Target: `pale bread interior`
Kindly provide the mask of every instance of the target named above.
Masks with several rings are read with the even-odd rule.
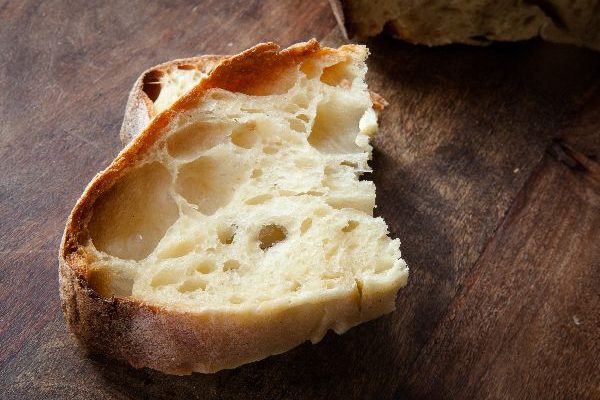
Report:
[[[362,301],[375,302],[381,298],[380,310],[392,311],[397,289],[406,283],[408,269],[400,254],[398,239],[390,240],[384,219],[372,217],[375,200],[375,186],[370,180],[359,180],[360,175],[371,170],[367,163],[371,156],[370,138],[377,130],[376,115],[364,80],[366,48],[349,45],[345,51],[320,56],[293,67],[262,93],[251,95],[218,89],[208,89],[199,105],[174,117],[165,136],[157,142],[149,155],[96,201],[89,224],[90,240],[85,247],[89,255],[90,285],[105,296],[129,297],[180,311],[265,309],[286,307],[338,298],[355,297],[359,310]],[[175,75],[165,75],[169,83],[163,86],[164,104],[170,103],[203,77],[180,69]]]
[[[153,105],[155,114],[158,114],[169,108],[173,103],[188,92],[199,83],[201,79],[207,76],[210,71],[208,68],[200,68],[192,63],[183,65],[174,65],[167,69],[156,79],[160,89],[158,96],[154,101]]]

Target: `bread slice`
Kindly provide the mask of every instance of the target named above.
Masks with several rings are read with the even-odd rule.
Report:
[[[221,63],[190,92],[158,116],[88,186],[68,219],[60,253],[60,287],[63,308],[69,327],[86,350],[127,361],[135,367],[149,367],[169,373],[212,372],[237,366],[288,350],[307,340],[317,343],[330,328],[339,334],[358,324],[394,310],[397,290],[406,284],[408,270],[400,255],[398,239],[390,240],[384,220],[372,216],[375,198],[375,184],[358,176],[367,171],[371,150],[369,140],[378,127],[365,81],[367,48],[348,44],[337,49],[323,48],[315,39],[281,50],[273,43],[260,44]]]
[[[124,118],[120,132],[120,137],[123,144],[127,144],[143,131],[154,117],[165,110],[177,100],[193,88],[214,69],[219,62],[229,57],[224,55],[204,55],[195,57],[169,61],[146,70],[139,76],[130,92],[127,103]],[[375,92],[370,91],[374,111],[379,112],[387,106],[387,101]]]
[[[337,19],[350,35],[365,38],[379,34],[385,29],[395,37],[412,43],[423,44],[432,46],[453,43],[462,43],[480,45],[495,41],[513,41],[530,39],[539,36],[549,41],[579,45],[600,51],[600,0],[531,0],[509,1],[465,0],[420,2],[409,0],[385,0],[376,2],[367,0],[330,0]]]

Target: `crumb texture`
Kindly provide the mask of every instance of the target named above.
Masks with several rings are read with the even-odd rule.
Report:
[[[393,310],[396,290],[405,283],[408,271],[399,251],[399,240],[390,240],[385,222],[372,216],[375,200],[375,186],[370,180],[359,180],[360,175],[371,170],[368,164],[371,154],[369,140],[378,127],[364,78],[366,49],[352,46],[352,51],[332,53],[310,58],[284,72],[285,78],[272,83],[258,95],[235,93],[217,88],[206,91],[199,105],[174,117],[164,136],[156,143],[149,156],[132,168],[95,202],[89,224],[90,285],[105,296],[121,296],[183,312],[200,312],[208,310],[263,310],[351,298],[359,315],[363,306],[378,303],[376,315]],[[157,108],[170,103],[203,77],[197,70],[176,69],[162,76],[165,81],[157,101]],[[334,323],[340,333],[357,322]]]
[[[217,61],[202,59],[201,62],[177,63],[168,67],[163,70],[158,70],[151,74],[150,79],[146,82],[145,89],[146,93],[153,102],[154,113],[158,114],[170,107],[176,100],[184,95],[200,82],[201,79],[205,78],[216,65]]]

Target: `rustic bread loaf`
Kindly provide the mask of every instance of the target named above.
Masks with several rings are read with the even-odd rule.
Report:
[[[399,241],[388,238],[386,222],[371,215],[376,201],[374,183],[357,178],[367,170],[371,151],[369,140],[378,127],[365,81],[367,48],[350,45],[337,49],[323,48],[314,40],[280,51],[276,44],[262,44],[222,62],[190,92],[157,117],[88,186],[68,219],[60,254],[60,283],[62,304],[69,327],[85,349],[124,360],[136,367],[149,367],[169,373],[213,372],[281,353],[305,341],[319,342],[329,329],[339,333],[394,309],[397,290],[407,282],[408,269],[400,256]]]
[[[529,0],[507,1],[471,0],[432,1],[396,0],[331,0],[339,22],[345,20],[345,26],[350,36],[367,37],[376,35],[386,29],[395,37],[409,42],[433,46],[452,43],[485,44],[491,41],[512,41],[528,39],[538,36],[553,42],[568,43],[600,50],[600,0]]]

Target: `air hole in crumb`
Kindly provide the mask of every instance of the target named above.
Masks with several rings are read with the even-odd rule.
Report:
[[[165,248],[164,248],[159,252],[158,257],[160,259],[165,259],[176,258],[181,257],[191,252],[195,246],[195,243],[192,241],[179,241]]]
[[[262,170],[260,169],[255,169],[252,171],[251,178],[255,179],[260,177],[261,175],[262,177]]]
[[[354,74],[350,69],[351,63],[351,59],[348,57],[346,60],[330,66],[323,69],[323,72],[320,78],[320,80],[328,85],[333,86],[338,86],[347,89],[351,88],[351,83],[354,78]]]
[[[235,228],[234,226],[231,226],[218,230],[217,235],[220,242],[227,245],[232,243],[234,238],[235,232]]]
[[[290,128],[295,131],[298,132],[305,132],[306,130],[305,124],[296,119],[290,119],[289,122]]]
[[[183,282],[177,289],[178,291],[182,293],[191,292],[199,290],[205,290],[207,284],[205,281],[198,279],[188,279]]]
[[[143,79],[143,90],[146,94],[150,100],[154,102],[159,97],[161,90],[160,78],[161,78],[163,74],[161,71],[153,70],[146,74]]]
[[[113,296],[123,296],[121,297],[131,296],[134,282],[133,278],[116,273],[111,273],[110,271],[103,269],[92,269],[89,271],[88,282],[92,289],[103,296],[108,297]]]
[[[321,72],[321,68],[317,65],[315,61],[309,59],[301,64],[300,67],[301,72],[303,72],[309,80],[310,79],[315,78]]]
[[[359,103],[351,101],[339,95],[337,95],[319,103],[317,107],[316,114],[310,135],[307,139],[310,145],[320,152],[326,154],[336,154],[359,153],[364,150],[356,144],[356,139],[359,132],[359,123],[360,119],[364,113],[364,107]]]
[[[196,68],[192,65],[186,64],[182,64],[177,66],[177,69],[182,70],[192,70]]]
[[[342,230],[344,233],[348,233],[353,231],[359,224],[358,222],[353,220],[349,220],[347,224]]]
[[[348,199],[341,198],[329,198],[329,197],[325,199],[325,201],[330,207],[337,210],[341,210],[345,208],[354,208],[358,209],[360,208],[354,206],[351,199],[349,202]]]
[[[320,277],[321,279],[326,280],[331,280],[340,278],[340,275],[336,273],[328,271],[324,272],[320,275]]]
[[[156,287],[170,285],[178,282],[182,275],[181,271],[172,269],[164,269],[156,273],[152,279],[151,284],[152,287]]]
[[[290,284],[290,291],[295,292],[296,292],[301,288],[301,284],[300,283],[296,281],[292,281]]]
[[[223,265],[223,269],[224,271],[235,270],[239,268],[240,267],[240,263],[236,260],[227,260]]]
[[[246,171],[240,165],[241,161],[233,155],[229,156],[222,154],[211,156],[202,156],[191,162],[180,166],[176,180],[176,191],[187,201],[192,205],[195,205],[198,211],[205,215],[211,215],[230,202],[238,186],[247,179]]]
[[[336,286],[335,282],[330,281],[326,281],[325,284],[326,289],[332,289],[336,288]]]
[[[179,212],[177,204],[168,189],[171,185],[172,175],[166,167],[156,161],[127,171],[112,187],[101,195],[94,204],[88,226],[90,238],[97,250],[122,259],[141,260],[151,254],[168,229],[179,217]]]
[[[264,147],[263,148],[263,152],[270,155],[275,154],[279,151],[279,147],[274,145],[268,145]]]
[[[240,304],[245,300],[239,296],[234,296],[236,295],[229,297],[229,302],[233,304]]]
[[[348,161],[342,161],[339,165],[351,167],[352,168],[356,168],[358,167],[357,163]]]
[[[245,201],[245,204],[250,205],[256,205],[264,203],[272,198],[272,194],[263,194],[251,198]]]
[[[302,95],[297,95],[292,98],[292,101],[301,108],[307,108],[309,105],[308,98]]]
[[[263,250],[268,249],[280,242],[286,239],[287,235],[286,229],[282,226],[274,224],[270,224],[263,227],[260,231],[258,237],[259,243],[260,241],[259,247]]]
[[[234,128],[231,134],[231,140],[234,145],[247,149],[252,148],[256,142],[257,138],[255,133],[256,129],[256,122],[249,122]]]
[[[311,218],[307,218],[301,223],[300,230],[301,234],[304,234],[312,225],[312,220]]]
[[[296,104],[290,103],[292,104],[285,104],[282,109],[282,110],[291,114],[293,114],[296,112],[297,112],[298,107]]]
[[[204,260],[195,265],[194,270],[198,272],[203,274],[207,274],[214,271],[215,269],[215,265],[214,261],[210,260]]]
[[[227,138],[228,127],[223,123],[194,122],[185,125],[170,135],[167,141],[167,151],[172,157],[192,160],[203,152],[220,144],[225,142]]]
[[[308,191],[306,192],[297,192],[292,195],[297,196],[307,196],[305,195],[312,196],[318,196],[316,197],[323,196],[324,194],[324,193],[316,191]]]
[[[300,114],[296,116],[296,118],[306,123],[310,122],[309,121],[309,117],[307,115],[303,114]]]
[[[338,246],[334,245],[334,246],[329,247],[325,253],[325,257],[328,261],[329,260],[335,256],[339,249]]]
[[[258,108],[248,107],[242,107],[239,109],[243,112],[252,113],[261,113],[262,111],[262,110]]]

